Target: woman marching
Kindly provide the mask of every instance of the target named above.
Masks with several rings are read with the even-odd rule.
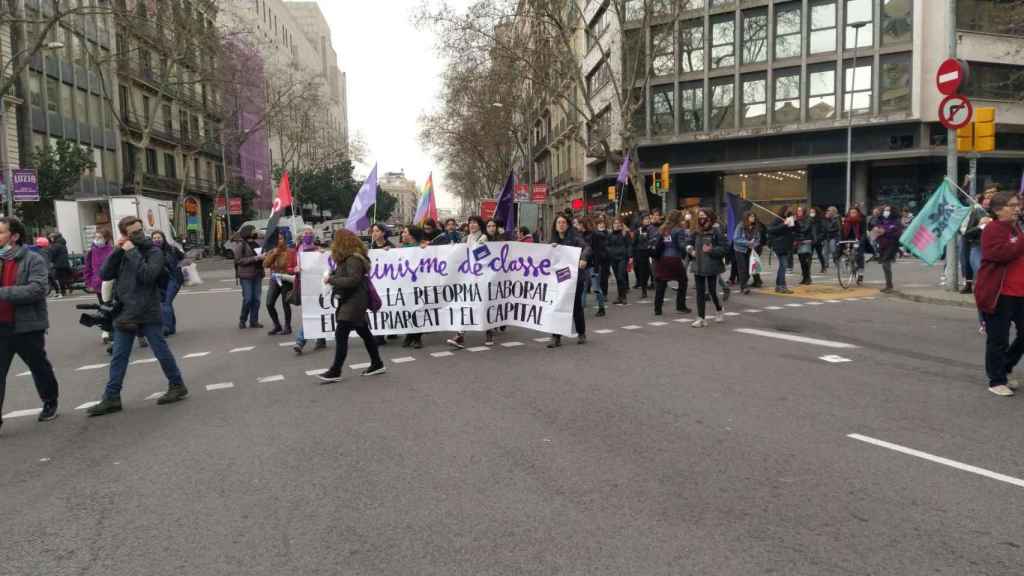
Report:
[[[650,217],[645,215],[641,220],[640,224],[633,236],[633,253],[634,267],[636,278],[636,283],[635,288],[641,288],[641,298],[647,298],[647,293],[651,280],[651,239],[650,230],[651,222]]]
[[[882,294],[894,292],[892,264],[898,255],[900,246],[899,239],[903,231],[903,227],[899,213],[889,205],[884,205],[881,216],[877,222],[876,231],[878,250],[877,258],[881,264],[885,277],[885,287],[881,290]]]
[[[857,284],[859,285],[863,283],[864,258],[865,246],[867,242],[866,225],[863,215],[858,207],[854,206],[849,209],[847,217],[843,221],[841,230],[841,239],[844,241],[857,241],[854,247],[855,251],[855,259],[857,274]]]
[[[709,295],[718,313],[713,319],[717,322],[724,322],[724,309],[718,298],[717,291],[718,279],[724,271],[723,258],[728,254],[728,240],[719,227],[715,226],[717,216],[711,209],[703,209],[698,212],[697,226],[688,241],[687,250],[693,261],[693,269],[696,285],[696,293],[698,313],[698,319],[693,322],[692,327],[707,327],[705,295]]]
[[[380,356],[376,342],[368,326],[369,290],[367,275],[370,270],[370,263],[365,246],[355,234],[348,230],[342,229],[336,232],[331,248],[331,257],[335,265],[333,271],[324,279],[324,283],[331,287],[337,303],[336,316],[335,350],[334,361],[328,370],[318,377],[325,384],[341,381],[341,372],[347,356],[349,336],[352,331],[356,332],[362,340],[370,357],[371,364],[361,375],[370,376],[386,373],[386,368]]]
[[[761,242],[760,230],[756,216],[753,212],[746,212],[734,231],[733,246],[739,277],[741,293],[745,295],[750,293],[749,284],[750,280],[749,267],[752,253]]]
[[[96,294],[99,304],[103,304],[102,293],[102,285],[103,281],[100,274],[103,264],[113,251],[111,228],[105,226],[97,229],[91,246],[85,257],[83,277],[86,289]],[[110,333],[103,331],[100,336],[105,344],[110,342]]]
[[[775,292],[785,294],[793,294],[786,284],[786,264],[793,250],[796,236],[796,222],[792,212],[786,205],[778,210],[778,218],[767,228],[771,239],[771,246],[777,258],[778,265]]]
[[[802,206],[798,206],[795,213],[796,223],[796,235],[795,239],[796,243],[796,249],[801,269],[802,285],[812,285],[812,269],[814,234],[814,221]]]
[[[291,322],[291,306],[287,303],[289,294],[293,287],[292,282],[288,279],[294,272],[296,264],[296,253],[290,245],[290,234],[287,228],[277,228],[277,242],[276,247],[264,256],[263,266],[271,272],[271,279],[269,283],[267,298],[267,311],[274,326],[268,335],[292,335]],[[284,325],[281,324],[276,307],[279,298],[282,302],[284,317]]]
[[[692,312],[686,305],[686,295],[688,287],[688,282],[685,263],[683,259],[684,249],[688,241],[688,233],[682,226],[683,214],[678,210],[673,210],[659,230],[659,236],[656,240],[655,249],[655,294],[654,311],[655,315],[662,315],[662,308],[667,287],[670,281],[677,281],[679,286],[676,296],[676,311],[684,313]]]
[[[287,303],[298,307],[300,317],[299,328],[293,349],[297,356],[302,354],[307,342],[304,336],[304,331],[302,319],[301,278],[301,253],[320,253],[319,247],[315,244],[315,233],[313,227],[306,225],[303,230],[296,258],[296,264],[294,268],[293,287],[290,293]],[[315,343],[314,351],[326,348],[326,342],[325,338],[318,338]]]
[[[571,228],[567,217],[561,214],[556,217],[552,234],[552,245],[572,246],[581,248],[581,253],[578,265],[578,273],[573,304],[573,325],[578,337],[578,345],[586,344],[586,332],[585,317],[583,309],[583,290],[585,285],[583,277],[586,272],[591,254],[590,248],[576,230]],[[561,347],[561,335],[554,334],[546,347],[551,348]]]
[[[481,217],[477,216],[470,216],[468,223],[468,233],[465,238],[465,242],[470,253],[471,253],[479,246],[484,244],[489,240],[496,240],[499,236],[499,228],[496,221],[492,220],[488,221],[486,225]],[[447,340],[448,344],[456,348],[461,349],[465,348],[464,332],[460,332],[455,334]],[[490,346],[494,344],[494,329],[488,329],[485,333],[485,345]],[[486,228],[487,233],[483,233]]]
[[[166,237],[162,231],[156,230],[151,233],[151,239],[155,248],[162,250],[165,258],[165,266],[169,273],[169,277],[166,286],[162,291],[161,298],[161,309],[164,337],[176,334],[176,316],[173,304],[176,297],[184,283],[184,276],[181,269],[181,261],[185,258],[185,254],[177,247],[166,241]]]
[[[626,305],[629,288],[628,266],[632,250],[633,241],[630,231],[621,216],[617,216],[613,221],[612,233],[608,236],[607,247],[610,268],[615,278],[617,289],[617,298],[613,304],[618,305]]]

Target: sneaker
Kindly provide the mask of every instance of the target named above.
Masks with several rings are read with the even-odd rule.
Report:
[[[404,348],[408,348],[412,346],[413,341],[413,337],[409,336],[406,336],[403,340],[402,347]]]
[[[677,312],[684,314],[689,314],[693,312],[692,310],[685,306],[676,309]]]
[[[273,336],[283,334],[283,330],[279,327],[276,327],[269,331],[268,330],[268,335]]]
[[[182,400],[187,397],[189,393],[188,390],[184,384],[179,384],[175,385],[171,385],[168,389],[167,392],[158,398],[156,403],[159,405],[163,405],[177,402]]]
[[[582,345],[586,344],[587,340],[587,338],[585,334],[580,334],[577,339],[577,343],[578,345]]]
[[[1016,378],[1012,377],[1008,377],[1007,387],[1014,391],[1018,390],[1020,386],[1020,380]]]
[[[551,340],[546,347],[550,349],[556,348],[561,346],[561,335],[554,335]]]
[[[289,336],[293,334],[293,333],[291,328],[287,328],[281,331],[281,335]]]
[[[701,318],[697,318],[691,325],[692,327],[697,328],[702,328],[707,326],[708,325],[706,320]]]
[[[781,294],[793,294],[793,291],[788,289],[789,288],[777,288],[776,287],[775,292]]]
[[[606,311],[604,307],[599,307],[597,313],[596,312],[596,317],[602,317],[606,316]]]
[[[241,320],[238,325],[239,330],[243,330],[247,329],[247,325],[245,321],[243,320]]]
[[[325,339],[318,339],[315,344],[314,349],[315,350],[321,350],[326,349],[327,345],[327,343]]]
[[[422,342],[421,337],[417,337],[413,342],[412,344],[412,348],[417,349],[421,349],[423,346]]]
[[[301,346],[297,344],[292,347],[293,351],[296,356],[301,356],[303,353],[304,346]]]
[[[89,408],[88,408],[86,412],[88,416],[92,417],[105,415],[121,411],[122,409],[122,405],[119,397],[110,399],[106,398],[102,399],[100,403]]]
[[[722,323],[725,321],[725,317],[724,310],[715,315],[713,320],[717,323]]]
[[[264,328],[264,324],[263,326],[262,323],[256,322],[250,324],[251,328],[257,329],[261,329]]]
[[[57,416],[58,403],[54,399],[54,401],[45,402],[41,411],[37,419],[40,422],[45,422],[54,420]]]
[[[386,373],[386,366],[382,363],[376,366],[371,366],[366,369],[362,374],[362,376],[372,376]]]
[[[1006,385],[1001,384],[996,386],[990,386],[989,391],[999,396],[1009,397],[1015,394],[1011,388]]]
[[[494,339],[492,334],[487,334],[485,338],[485,340],[484,344],[487,346],[493,346],[494,344]]]
[[[338,382],[342,379],[340,370],[333,369],[329,369],[328,371],[318,376],[318,378],[322,383],[326,384]]]
[[[723,291],[723,301],[727,302],[729,299],[731,295],[731,289],[727,288]]]
[[[447,339],[447,343],[452,346],[459,349],[465,349],[464,340],[464,336],[461,334],[457,334],[455,337]]]

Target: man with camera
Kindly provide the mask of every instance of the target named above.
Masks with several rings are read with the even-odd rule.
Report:
[[[38,418],[40,422],[52,420],[57,417],[58,397],[58,384],[51,364],[45,352],[45,333],[49,326],[46,298],[49,286],[48,264],[42,256],[23,245],[27,232],[23,224],[16,218],[0,218],[0,409],[4,398],[7,374],[15,354],[21,357],[30,370],[43,406]]]
[[[144,234],[142,221],[134,216],[126,216],[117,224],[121,235],[116,248],[103,265],[101,276],[104,281],[114,281],[113,326],[113,353],[109,380],[100,403],[88,409],[89,416],[98,416],[120,411],[122,407],[120,395],[135,338],[140,335],[146,338],[169,383],[168,391],[157,400],[157,404],[167,404],[183,400],[188,394],[175,359],[163,335],[159,285],[162,275],[166,274],[164,255]]]

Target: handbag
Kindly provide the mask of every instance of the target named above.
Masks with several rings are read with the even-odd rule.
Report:
[[[748,274],[752,276],[760,274],[762,271],[762,266],[761,259],[755,251],[751,250],[750,255],[749,267]]]
[[[365,275],[363,278],[368,294],[368,309],[372,312],[378,312],[382,306],[382,302],[369,276]]]
[[[185,266],[180,267],[184,277],[184,286],[191,287],[201,285],[203,282],[199,274],[197,265],[193,262]]]

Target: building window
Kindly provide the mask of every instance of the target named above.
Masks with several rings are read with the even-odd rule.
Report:
[[[872,75],[872,66],[869,58],[867,62],[858,61],[855,69],[852,62],[847,60],[844,64],[844,112],[848,112],[852,109],[853,113],[865,113],[871,111],[872,89],[873,84]]]
[[[61,109],[61,114],[67,118],[71,118],[73,114],[73,102],[72,87],[66,84],[61,84],[60,87]]]
[[[981,99],[995,100],[1018,101],[1024,92],[1024,66],[985,63],[969,61],[970,72],[967,85],[964,89],[964,94],[970,97]]]
[[[873,45],[873,0],[846,0],[845,10],[846,31],[844,47],[849,50],[855,48],[855,39],[857,48],[869,47]],[[860,27],[859,32],[850,24],[868,22],[865,26]]]
[[[733,5],[735,2],[735,0],[710,0],[710,4],[711,8],[719,8]]]
[[[644,16],[644,2],[647,0],[625,0],[625,21],[631,21],[642,20]]]
[[[147,173],[155,175],[158,174],[157,159],[157,154],[156,150],[151,148],[146,148],[146,167]]]
[[[606,108],[598,114],[588,125],[588,152],[592,157],[599,157],[603,150],[601,143],[607,139],[610,135],[610,109]]]
[[[592,97],[600,91],[610,80],[610,69],[606,60],[599,63],[597,67],[587,76],[587,93]]]
[[[773,124],[792,124],[800,121],[801,91],[800,70],[798,69],[778,70],[774,78],[774,95]]]
[[[1015,36],[1024,36],[1024,1],[1018,0],[958,0],[957,7],[957,25],[959,29]]]
[[[743,114],[741,122],[743,127],[765,126],[766,122],[767,100],[767,87],[765,75],[756,75],[742,78],[742,104]]]
[[[913,33],[913,4],[912,0],[883,0],[881,8],[881,44],[888,45],[911,42]],[[1024,19],[1024,11],[1020,16]]]
[[[775,59],[798,57],[801,53],[801,6],[798,1],[778,6],[776,10],[775,51]]]
[[[653,136],[670,134],[674,133],[675,104],[674,99],[674,84],[651,87],[652,96],[651,107],[651,132]]]
[[[646,64],[645,43],[643,30],[639,29],[626,30],[625,43],[625,49],[624,72],[626,79],[624,84],[629,85],[634,84],[636,80],[643,77]]]
[[[632,91],[631,100],[626,104],[633,109],[632,118],[632,127],[635,135],[646,136],[647,132],[646,127],[646,113],[647,103],[645,99],[644,90],[641,88],[634,88]]]
[[[750,64],[763,62],[767,60],[768,25],[767,11],[763,10],[751,10],[743,13],[742,20],[742,58],[743,64]]]
[[[681,73],[696,72],[704,70],[704,29],[702,20],[692,20],[680,23],[680,69]]]
[[[171,106],[168,104],[164,104],[162,107],[162,115],[163,129],[168,132],[173,131],[173,119]]]
[[[42,98],[40,76],[35,74],[30,74],[29,79],[29,84],[30,100],[32,108],[42,108]]]
[[[170,178],[177,178],[176,173],[176,164],[174,155],[169,153],[165,153],[164,156],[165,171],[165,175]]]
[[[47,76],[46,81],[46,99],[48,112],[53,113],[57,113],[59,110],[58,103],[60,99],[60,83],[54,78]]]
[[[835,51],[836,47],[836,6],[834,0],[829,0],[824,2],[817,1],[810,5],[809,53],[812,54]]]
[[[150,126],[150,97],[143,95],[142,98],[142,117],[145,128]]]
[[[586,45],[588,50],[600,39],[610,26],[613,15],[607,4],[600,8],[598,13],[588,26],[587,33],[587,41]]]
[[[735,22],[732,14],[714,18],[711,24],[712,47],[711,54],[711,68],[717,68],[733,66],[735,62],[734,58]]]
[[[682,84],[680,87],[680,108],[681,112],[680,127],[680,132],[698,132],[704,130],[704,113],[703,82],[695,82],[697,83]]]
[[[679,0],[679,11],[698,10],[702,10],[705,6],[705,0]]]
[[[674,51],[673,46],[674,26],[670,24],[656,26],[651,28],[651,71],[653,76],[657,77],[662,76],[666,76],[674,74]]]
[[[734,119],[734,84],[731,78],[712,81],[711,86],[711,102],[709,124],[710,130],[716,130],[733,128],[735,124]]]
[[[880,112],[894,112],[909,111],[911,106],[912,86],[912,62],[910,53],[887,55],[880,58]]]
[[[836,98],[836,77],[834,65],[828,65],[808,70],[808,120],[823,120],[835,118]]]

